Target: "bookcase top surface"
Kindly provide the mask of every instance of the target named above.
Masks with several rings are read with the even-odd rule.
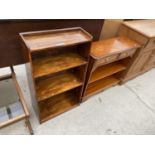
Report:
[[[121,36],[122,37],[117,37],[109,39],[93,42],[91,48],[91,53],[90,53],[93,58],[95,59],[99,59],[107,56],[112,55],[116,53],[119,53],[140,47],[140,45],[134,41],[129,39],[129,38]]]
[[[132,21],[124,22],[123,24],[132,29],[144,35],[145,36],[150,38],[155,37],[155,20],[134,20],[136,21]]]
[[[59,47],[69,46],[70,45],[74,45],[82,43],[91,41],[92,40],[92,36],[87,32],[83,29],[79,27],[74,28],[60,29],[55,30],[37,31],[32,32],[28,32],[20,33],[20,35],[22,39],[26,45],[30,52],[32,52],[47,49]]]

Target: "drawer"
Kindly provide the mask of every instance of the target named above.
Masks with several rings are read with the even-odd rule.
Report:
[[[96,65],[98,66],[110,63],[118,60],[119,56],[119,54],[115,54],[115,55],[108,56],[104,58],[97,60]]]
[[[151,38],[145,48],[150,49],[151,49],[155,48],[155,38],[152,38],[152,40]]]
[[[132,49],[132,50],[122,52],[119,56],[119,59],[121,59],[131,56],[135,53],[136,49]]]
[[[116,55],[109,56],[105,58],[106,63],[110,63],[115,61],[119,59],[118,58],[119,55],[118,54]]]

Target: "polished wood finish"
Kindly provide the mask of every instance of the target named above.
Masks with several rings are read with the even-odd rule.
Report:
[[[124,70],[126,69],[126,66],[118,62],[113,62],[115,63],[111,63],[107,65],[102,66],[98,68],[93,72],[89,81],[89,83],[91,83],[104,78],[111,75]]]
[[[149,61],[145,63],[144,68],[143,66],[143,70],[148,70],[154,67],[155,67],[155,50],[151,50],[150,52],[151,52],[149,59]]]
[[[136,20],[132,21],[124,22],[124,25],[130,28],[139,33],[144,35],[145,36],[149,38],[155,37],[155,20]]]
[[[58,47],[62,47],[67,46],[74,45],[82,43],[91,41],[92,39],[92,38],[86,31],[81,28],[71,28],[67,29],[63,29],[59,30],[59,33],[57,33],[57,30],[51,30],[41,31],[25,33],[20,33],[21,36],[24,41],[30,52],[33,52],[41,50],[50,49]]]
[[[101,59],[103,57],[110,55],[110,56],[114,54],[120,53],[125,51],[134,49],[140,46],[136,43],[136,42],[132,40],[127,38],[128,37],[116,37],[118,38],[113,38],[100,41],[94,42],[92,43],[91,50],[91,56],[96,59]]]
[[[144,73],[154,67],[155,67],[155,62],[154,64],[155,58],[153,51],[155,48],[155,20],[134,20],[136,21],[132,21],[124,22],[120,29],[119,34],[119,36],[124,36],[128,37],[133,40],[135,40],[142,45],[141,46],[141,47],[135,56],[133,57],[128,69],[127,70],[124,74],[122,78],[122,83],[123,83],[135,77]]]
[[[38,101],[44,100],[51,97],[64,92],[80,86],[82,85],[82,82],[76,77],[77,76],[72,73],[66,73],[68,72],[61,74],[60,74],[56,76],[49,78],[48,78],[44,80],[40,80],[40,81],[36,83],[36,88],[38,99]]]
[[[57,96],[55,96],[47,100],[43,101],[39,103],[40,108],[40,112],[41,122],[42,123],[54,117],[75,107],[78,106],[78,100],[76,100],[76,95],[71,92],[66,92]]]
[[[69,69],[83,65],[84,65],[88,62],[86,60],[78,54],[74,52],[67,52],[69,53],[64,53],[57,55],[52,56],[54,55],[48,57],[42,58],[37,59],[32,62],[33,68],[33,72],[34,78],[36,78],[44,76],[55,73]]]
[[[3,67],[7,67],[13,65],[23,64],[29,62],[29,57],[27,52],[26,51],[22,51],[20,41],[19,33],[21,32],[36,31],[53,29],[58,29],[70,27],[81,27],[90,33],[94,37],[94,41],[99,39],[104,20],[102,19],[61,19],[41,20],[25,20],[21,19],[19,20],[0,20],[0,38],[1,42],[0,47],[1,52],[0,53],[0,68]]]
[[[130,59],[135,53],[136,51],[140,46],[138,43],[125,37],[116,37],[114,38],[108,39],[92,43],[91,50],[90,59],[87,74],[85,85],[85,88],[83,92],[83,96],[82,100],[84,101],[85,100],[89,97],[95,94],[112,86],[116,85],[120,82],[121,74],[125,72],[126,68],[128,68],[128,63]]]
[[[106,89],[118,84],[120,80],[112,76],[110,76],[103,79],[99,80],[98,80],[88,85],[87,89],[84,95],[84,98],[88,98],[88,97],[100,92]]]
[[[20,33],[23,49],[28,53],[30,62],[26,65],[28,76],[31,94],[33,105],[37,114],[40,119],[40,124],[74,107],[79,105],[82,99],[82,95],[86,74],[92,37],[90,34],[81,28],[66,28],[68,29],[52,30],[34,32]]]

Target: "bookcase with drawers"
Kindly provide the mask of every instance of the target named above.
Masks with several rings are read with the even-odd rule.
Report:
[[[88,62],[91,42],[92,40],[92,36],[81,28],[72,28],[53,30],[40,31],[32,32],[28,32],[20,33],[22,44],[23,50],[26,50],[27,52],[30,63],[26,64],[27,75],[29,83],[30,91],[33,105],[41,123],[42,123],[56,116],[77,106],[81,102]]]
[[[139,47],[140,46],[136,42],[125,37],[115,37],[117,38],[113,38],[100,41],[93,42],[91,47],[90,60],[88,68],[84,91],[82,100],[84,101],[85,100],[91,96],[95,94],[108,88],[118,84],[120,81],[123,70],[124,72],[128,67],[129,62],[130,64],[131,58],[135,53]]]

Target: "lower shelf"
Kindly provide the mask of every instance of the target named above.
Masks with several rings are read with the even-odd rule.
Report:
[[[59,74],[50,78],[43,80],[40,81],[36,83],[36,88],[38,99],[38,101],[42,101],[56,95],[60,94],[69,90],[73,89],[82,85],[82,83],[74,73],[66,72],[65,73]]]
[[[78,102],[74,93],[73,92],[75,91],[68,91],[70,92],[66,92],[62,94],[55,96],[47,100],[43,101],[39,103],[40,111],[40,122],[42,123],[54,117],[71,109],[77,106],[78,106]]]
[[[111,76],[104,78],[100,80],[94,82],[88,85],[86,92],[84,93],[84,97],[88,97],[97,93],[103,90],[113,86],[119,83],[120,80],[114,77],[114,76]]]

